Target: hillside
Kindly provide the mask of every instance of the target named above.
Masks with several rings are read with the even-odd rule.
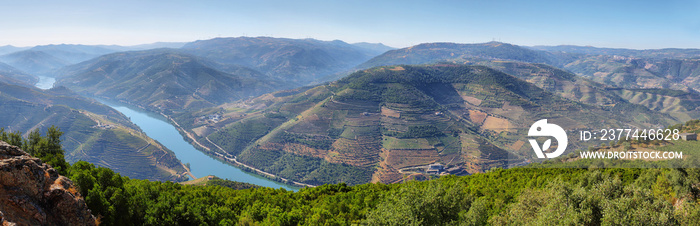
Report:
[[[157,180],[185,180],[185,169],[172,152],[142,133],[138,127],[130,122],[128,118],[114,110],[93,100],[89,100],[75,94],[63,87],[59,87],[43,91],[38,89],[0,83],[0,127],[10,132],[21,131],[25,137],[31,130],[46,131],[50,126],[55,125],[64,132],[63,145],[66,151],[66,158],[71,162],[84,160],[100,166],[109,167],[125,175],[135,178]]]
[[[586,56],[579,57],[567,63],[562,67],[590,80],[625,88],[659,88],[681,90],[686,90],[693,89],[699,92],[700,88],[700,60],[695,58],[683,59],[655,58],[644,58],[620,56],[599,55]]]
[[[345,182],[353,185],[371,181],[389,183],[405,180],[405,176],[422,178],[426,175],[421,173],[428,164],[440,163],[454,170],[456,174],[482,172],[494,167],[508,167],[523,164],[534,155],[525,138],[530,125],[536,120],[546,118],[570,131],[583,128],[619,128],[658,126],[660,122],[672,123],[676,121],[667,115],[653,112],[641,106],[627,103],[614,105],[588,105],[559,97],[517,78],[483,66],[438,65],[420,66],[405,65],[374,68],[357,72],[339,81],[323,85],[267,94],[256,98],[174,116],[177,121],[199,138],[199,143],[208,144],[214,143],[225,150],[226,154],[240,162],[286,178],[305,183],[316,184]],[[570,150],[586,147],[572,140]],[[210,149],[217,150],[217,146],[211,145]]]
[[[555,56],[544,51],[535,50],[505,43],[497,42],[487,42],[489,43],[473,44],[441,43],[426,43],[400,49],[392,50],[371,59],[356,67],[360,70],[377,66],[382,66],[406,64],[424,64],[442,62],[462,62],[472,60],[501,60],[516,61],[532,63],[543,63],[558,66],[558,60]]]
[[[640,105],[648,108],[647,114],[651,111],[670,115],[680,122],[700,117],[700,111],[696,110],[700,103],[700,94],[693,90],[686,91],[666,89],[650,89],[620,88],[602,84],[555,67],[543,64],[533,64],[520,62],[502,61],[484,61],[472,61],[468,64],[484,65],[515,76],[531,83],[547,91],[571,100],[594,105],[605,106],[624,106],[632,108]]]
[[[285,86],[281,83],[257,79],[264,76],[253,70],[242,67],[236,67],[236,72],[232,74],[221,72],[210,67],[211,63],[193,56],[169,49],[158,49],[145,51],[123,52],[106,55],[78,64],[67,67],[61,71],[57,85],[63,85],[79,93],[124,102],[158,112],[182,111],[214,106],[220,104],[258,95],[278,89]]]
[[[27,74],[9,65],[0,62],[0,81],[12,84],[19,85],[32,86],[39,81],[37,76]]]
[[[624,49],[603,49],[590,47],[570,47],[578,51],[566,52],[567,48],[561,47],[560,51],[549,52],[501,43],[492,42],[480,44],[429,43],[387,52],[368,61],[357,68],[364,68],[376,65],[403,64],[423,64],[445,62],[488,66],[530,82],[548,91],[568,99],[596,105],[641,104],[653,111],[671,114],[679,122],[699,117],[695,108],[698,101],[694,89],[700,86],[697,59],[679,59],[685,53],[692,54],[693,49],[683,50],[668,49],[639,51]],[[673,89],[685,93],[683,98],[656,95],[652,93],[639,93],[644,89]],[[635,56],[674,56],[674,58],[638,58],[607,54],[626,53]],[[539,48],[545,50],[553,50],[550,48]]]
[[[239,65],[252,68],[274,78],[303,85],[315,82],[326,76],[347,70],[379,54],[376,49],[353,45],[338,40],[332,41],[322,41],[311,39],[293,39],[262,37],[240,37],[238,38],[220,38],[197,41],[184,45],[181,49],[186,52],[218,62],[223,65],[218,69],[229,72],[228,66]]]

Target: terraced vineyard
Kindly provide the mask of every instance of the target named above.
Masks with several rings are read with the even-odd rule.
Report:
[[[540,71],[541,81],[553,76],[566,87],[556,94],[584,88],[592,90],[569,98],[547,92],[535,85],[487,67],[441,64],[424,66],[387,66],[360,71],[338,81],[318,86],[278,92],[199,111],[174,116],[203,141],[207,139],[225,149],[228,155],[237,157],[238,161],[270,173],[304,183],[315,184],[344,182],[354,184],[376,181],[390,183],[412,178],[425,178],[430,176],[417,168],[425,169],[429,164],[440,163],[452,173],[477,173],[496,167],[507,167],[521,164],[534,155],[526,141],[527,129],[537,119],[546,118],[572,133],[579,128],[646,127],[676,120],[671,117],[628,102],[614,94],[605,93],[603,89],[574,78],[569,74],[541,65],[525,65]],[[571,141],[571,150],[585,147],[575,141]],[[634,118],[621,116],[623,112],[637,114]],[[221,118],[217,121],[203,120],[213,115]],[[592,99],[588,102],[577,102],[584,99]]]

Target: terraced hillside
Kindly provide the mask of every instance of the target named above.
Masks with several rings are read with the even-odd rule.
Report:
[[[407,48],[389,51],[362,64],[357,68],[397,64],[424,64],[444,62],[472,65],[485,65],[520,78],[567,99],[602,106],[610,106],[623,105],[627,108],[634,108],[630,103],[643,105],[651,110],[669,114],[676,118],[676,122],[686,121],[697,116],[695,108],[699,100],[693,97],[700,86],[698,60],[694,58],[699,50],[687,50],[669,49],[640,51],[621,49],[605,49],[578,47],[545,48],[531,49],[505,43],[491,42],[479,44],[427,43]],[[649,97],[654,99],[663,98],[663,106],[659,106],[634,95],[642,90],[651,90],[653,89],[673,89],[672,95],[684,97]],[[643,95],[656,95],[650,92]]]
[[[55,88],[44,91],[33,88],[12,85],[0,82],[0,126],[7,131],[22,131],[27,133],[34,130],[44,131],[53,124],[64,132],[62,143],[66,153],[66,159],[71,162],[84,160],[103,167],[108,167],[126,176],[141,179],[181,181],[186,179],[184,167],[171,151],[142,133],[138,127],[130,122],[128,118],[114,110],[97,102],[83,98],[62,87]]]
[[[616,87],[633,89],[646,88],[658,88],[688,91],[690,88],[700,92],[700,61],[698,57],[700,50],[696,49],[670,49],[648,50],[613,49],[568,46],[556,47],[543,47],[527,48],[500,42],[490,42],[479,44],[434,43],[426,43],[406,48],[389,51],[362,64],[358,68],[363,69],[375,66],[406,64],[422,64],[442,62],[465,63],[471,63],[485,61],[513,61],[527,63],[541,63],[567,70],[592,81]]]
[[[593,56],[581,56],[574,60],[565,64],[563,68],[585,77],[601,83],[609,84],[624,88],[660,88],[680,90],[684,90],[693,89],[700,92],[700,62],[697,58],[683,59],[667,59],[630,57],[626,56],[595,55]]]
[[[426,176],[418,168],[439,162],[455,172],[472,173],[484,171],[493,167],[507,167],[524,163],[534,155],[526,140],[527,130],[534,121],[544,118],[563,127],[575,137],[574,130],[584,128],[618,128],[660,126],[656,123],[675,122],[671,116],[651,111],[639,105],[590,105],[559,97],[520,79],[487,67],[444,64],[423,66],[392,66],[373,68],[357,72],[341,80],[323,85],[279,92],[195,112],[177,115],[175,118],[198,138],[199,143],[211,145],[211,150],[217,150],[216,144],[232,157],[243,163],[292,180],[313,184],[346,182],[353,184],[377,181],[388,183],[401,181],[407,178]],[[585,147],[575,141],[570,141],[570,150]]]

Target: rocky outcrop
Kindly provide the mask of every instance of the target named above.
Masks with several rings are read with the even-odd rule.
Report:
[[[85,202],[71,181],[67,178],[58,174],[58,172],[37,158],[32,157],[19,148],[0,141],[0,224],[5,225],[95,225],[95,218],[91,214]]]

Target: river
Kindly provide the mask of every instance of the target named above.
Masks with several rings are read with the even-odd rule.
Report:
[[[42,76],[38,76],[39,78],[39,82],[35,84],[36,87],[42,89],[48,89],[52,88],[56,80],[56,79],[52,77]]]
[[[109,101],[98,99],[96,100],[115,109],[130,118],[132,122],[138,126],[150,137],[156,140],[167,148],[173,151],[179,160],[184,163],[189,163],[191,172],[194,176],[198,178],[212,175],[234,181],[244,182],[266,187],[279,188],[284,188],[288,190],[298,191],[299,188],[271,180],[253,173],[245,172],[238,168],[211,157],[196,149],[181,136],[176,127],[170,124],[163,116]],[[54,78],[40,76],[40,82],[36,84],[36,87],[43,89],[53,88]]]
[[[273,181],[253,173],[245,172],[240,169],[205,154],[194,148],[192,144],[188,143],[177,130],[175,126],[169,124],[163,116],[156,114],[147,112],[119,104],[103,100],[97,99],[99,101],[117,110],[130,118],[133,123],[137,125],[150,137],[156,140],[169,149],[173,151],[179,160],[184,163],[189,163],[192,174],[198,178],[212,175],[234,181],[244,182],[272,188],[282,188],[297,191],[298,187],[293,187],[286,184]]]

